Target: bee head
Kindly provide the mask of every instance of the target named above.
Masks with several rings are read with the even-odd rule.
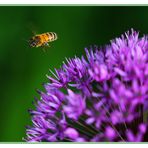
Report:
[[[29,46],[31,47],[35,47],[37,43],[35,39],[32,38],[28,40]]]

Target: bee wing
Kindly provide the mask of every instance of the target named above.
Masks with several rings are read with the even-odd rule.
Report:
[[[28,24],[27,28],[31,31],[34,36],[38,33],[34,30],[37,30],[37,26],[36,28],[35,25],[31,22],[29,23]]]

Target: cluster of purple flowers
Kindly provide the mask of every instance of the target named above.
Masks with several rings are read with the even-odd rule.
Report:
[[[70,59],[66,59],[66,63],[64,63],[60,69],[55,69],[55,73],[51,72],[53,76],[47,76],[50,82],[44,85],[46,92],[39,92],[41,98],[36,101],[36,109],[29,111],[32,117],[33,126],[27,128],[26,132],[27,136],[26,141],[31,142],[82,142],[105,142],[109,141],[122,142],[133,142],[148,141],[148,121],[146,118],[146,113],[148,109],[148,39],[146,35],[139,39],[139,33],[132,29],[131,32],[127,32],[119,38],[111,41],[111,44],[106,46],[101,49],[95,46],[89,50],[85,49],[86,53],[86,57],[82,56],[81,58],[75,57]]]

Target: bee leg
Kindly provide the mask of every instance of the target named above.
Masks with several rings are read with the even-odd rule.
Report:
[[[48,43],[45,43],[44,46],[49,47],[50,47]]]
[[[46,51],[44,47],[42,48],[43,52],[47,52]]]
[[[43,51],[46,52],[47,47],[50,47],[48,43],[45,43],[43,46]]]

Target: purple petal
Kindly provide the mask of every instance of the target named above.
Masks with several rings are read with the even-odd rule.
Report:
[[[79,135],[79,133],[75,130],[77,129],[71,128],[70,127],[66,129],[64,133],[66,137],[73,139],[77,139]]]

